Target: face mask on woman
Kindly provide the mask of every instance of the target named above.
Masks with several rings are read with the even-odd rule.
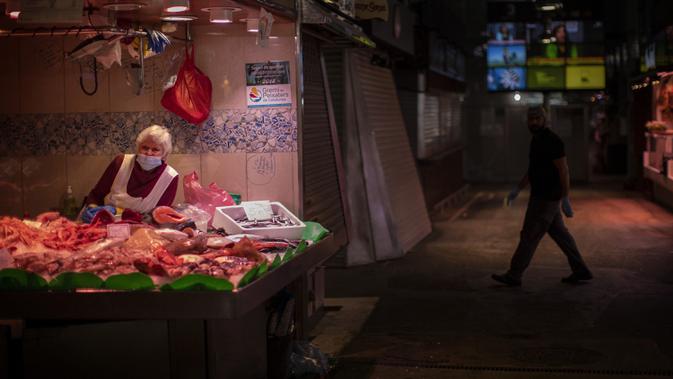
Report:
[[[150,156],[139,154],[136,155],[136,160],[143,170],[150,171],[158,167],[162,164],[162,160],[160,157]]]

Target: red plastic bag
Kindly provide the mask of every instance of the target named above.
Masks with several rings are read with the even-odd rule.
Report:
[[[191,53],[187,49],[184,63],[179,70],[175,84],[171,87],[165,90],[161,100],[162,106],[187,121],[193,124],[198,124],[207,119],[210,112],[212,95],[212,85],[210,79],[194,65],[194,47],[192,43]]]
[[[183,177],[183,185],[185,201],[205,211],[210,215],[212,220],[216,207],[235,205],[234,200],[228,192],[218,187],[216,183],[211,183],[207,188],[203,188],[199,182],[197,172],[193,172]]]

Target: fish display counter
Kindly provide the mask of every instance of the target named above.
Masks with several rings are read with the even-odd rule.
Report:
[[[127,344],[150,330],[157,332],[141,341],[159,350],[188,351],[188,354],[167,354],[162,362],[175,378],[254,377],[267,377],[267,340],[270,334],[289,336],[302,328],[302,313],[287,305],[287,297],[300,302],[305,291],[299,280],[307,271],[328,259],[335,250],[332,235],[318,224],[300,221],[302,229],[297,238],[289,239],[275,231],[276,238],[264,234],[229,234],[215,222],[205,231],[200,231],[182,212],[163,206],[141,220],[119,219],[102,212],[96,215],[89,224],[71,221],[53,212],[40,215],[34,221],[3,217],[0,222],[0,319],[20,320],[18,334],[33,336],[23,339],[24,362],[6,362],[39,371],[39,367],[50,367],[50,359],[57,360],[60,366],[74,355],[65,352],[76,350],[82,335],[105,337],[106,330],[118,330],[91,354],[91,362],[117,356],[144,374],[143,378],[162,377],[161,371],[145,367],[141,357],[129,357]],[[297,222],[275,215],[267,220],[244,221],[250,228],[263,229],[263,225],[279,228],[297,226]],[[46,337],[55,330],[53,323],[58,324],[59,338]]]

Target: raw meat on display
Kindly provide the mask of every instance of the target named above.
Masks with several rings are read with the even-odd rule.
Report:
[[[172,208],[167,206],[159,206],[153,210],[152,215],[155,222],[160,225],[165,224],[179,224],[189,221],[188,217],[176,211]]]
[[[129,227],[131,234],[128,239],[107,237],[107,225],[115,220],[104,215],[88,224],[71,221],[54,212],[43,213],[34,221],[6,217],[0,218],[0,250],[5,249],[5,256],[0,262],[3,268],[14,267],[36,273],[48,280],[66,272],[81,272],[92,273],[104,279],[111,275],[141,272],[150,275],[156,283],[166,282],[189,274],[203,274],[227,279],[235,284],[251,269],[276,257],[267,258],[271,253],[282,252],[297,245],[297,241],[267,239],[257,236],[232,236],[224,237],[218,234],[208,234],[189,228],[181,229],[179,225],[184,224],[188,218],[169,207],[159,207],[152,212],[153,221],[157,224],[169,227],[158,229],[147,223],[132,221]]]
[[[36,243],[39,239],[39,231],[25,224],[20,220],[8,217],[4,217],[0,219],[0,248],[7,248],[11,250],[16,249],[17,245],[20,244],[30,246]]]

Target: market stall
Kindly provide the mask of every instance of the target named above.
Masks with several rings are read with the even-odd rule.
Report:
[[[648,79],[638,86],[638,90],[650,90],[652,94],[652,104],[651,119],[645,124],[645,149],[643,156],[644,177],[652,182],[652,193],[655,199],[669,206],[673,206],[673,100],[673,77],[667,73],[656,75],[654,80]]]
[[[1,21],[0,55],[6,75],[0,79],[5,89],[0,98],[0,121],[7,132],[0,145],[0,207],[0,302],[0,378],[7,371],[19,377],[92,377],[119,377],[168,378],[265,377],[283,361],[291,338],[304,335],[307,298],[305,275],[336,252],[345,243],[318,224],[303,220],[300,115],[301,66],[294,1],[159,2],[145,3],[94,2],[88,8],[75,0],[71,9],[53,12],[44,4],[23,7],[18,15],[9,12]],[[152,186],[164,185],[162,196],[155,196],[151,185],[145,193],[131,193],[138,170],[160,173]],[[144,144],[143,131],[154,123],[169,133],[173,148]],[[127,195],[121,207],[117,194]],[[153,149],[162,152],[156,156],[146,152]]]
[[[48,283],[29,271],[10,269],[0,271],[1,318],[27,320],[26,329],[20,332],[33,336],[24,342],[25,362],[3,361],[11,366],[23,363],[25,367],[15,368],[27,377],[67,374],[70,378],[87,374],[71,368],[82,358],[73,352],[79,351],[78,341],[81,336],[76,331],[83,319],[87,321],[83,333],[101,337],[94,351],[88,354],[90,360],[83,367],[105,367],[105,362],[121,355],[127,363],[122,371],[112,370],[97,377],[115,377],[121,374],[127,376],[162,377],[162,368],[169,370],[171,376],[175,378],[267,377],[267,346],[268,332],[277,337],[291,336],[295,327],[293,309],[288,313],[269,306],[269,301],[279,290],[291,284],[308,270],[331,256],[333,239],[329,236],[306,248],[304,243],[280,253],[246,272],[235,288],[227,279],[187,274],[161,287],[140,285],[138,280],[119,280],[120,276],[111,275],[104,280],[90,280],[97,276],[85,271],[62,273]],[[159,367],[144,367],[143,362],[147,357],[124,357],[125,346],[133,340],[133,334],[146,329],[141,320],[149,320],[164,325],[154,337],[154,348],[182,352],[166,356]],[[40,321],[58,322],[59,337],[53,337],[54,325],[44,328]],[[108,328],[117,328],[118,338],[105,337]],[[67,276],[71,277],[67,284],[62,280]],[[31,323],[39,326],[31,330]],[[317,230],[317,236],[326,232]]]

